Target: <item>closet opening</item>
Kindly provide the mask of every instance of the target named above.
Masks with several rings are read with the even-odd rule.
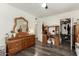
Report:
[[[62,46],[68,49],[72,49],[72,23],[70,18],[68,18],[60,20],[60,31],[61,43]]]

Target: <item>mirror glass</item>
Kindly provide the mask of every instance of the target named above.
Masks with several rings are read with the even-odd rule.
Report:
[[[15,18],[15,23],[14,28],[14,32],[18,32],[19,31],[24,32],[28,32],[28,22],[25,18],[21,17],[17,17],[19,18]]]

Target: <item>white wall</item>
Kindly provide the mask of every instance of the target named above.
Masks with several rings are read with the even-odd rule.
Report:
[[[2,4],[4,3],[1,4],[0,2],[0,46],[5,45],[5,38],[4,38],[6,33],[10,33],[10,32],[13,28],[14,22],[14,18],[19,16],[23,16],[26,20],[27,19],[29,24],[28,24],[32,31],[33,30],[35,34],[35,16],[32,15],[28,13],[18,9],[7,4]]]
[[[44,19],[42,21],[46,23],[48,25],[56,25],[54,24],[60,25],[60,19],[68,18],[72,18],[74,22],[78,19],[79,19],[79,10],[74,10],[76,11],[66,12],[64,13],[51,16],[41,18]]]

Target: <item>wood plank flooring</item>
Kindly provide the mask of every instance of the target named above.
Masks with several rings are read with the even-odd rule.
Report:
[[[76,53],[71,51],[69,51],[71,50],[65,47],[62,47],[62,46],[59,48],[52,46],[52,49],[50,46],[42,47],[40,42],[36,42],[36,45],[30,48],[24,50],[20,52],[13,56],[76,56]]]

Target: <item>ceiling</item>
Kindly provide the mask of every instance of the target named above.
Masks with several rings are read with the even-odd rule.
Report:
[[[79,9],[79,3],[47,3],[48,7],[48,9],[47,10],[41,7],[41,4],[43,3],[9,3],[9,5],[10,5],[17,8],[29,13],[37,17],[44,17],[53,15],[57,14],[71,11]]]

